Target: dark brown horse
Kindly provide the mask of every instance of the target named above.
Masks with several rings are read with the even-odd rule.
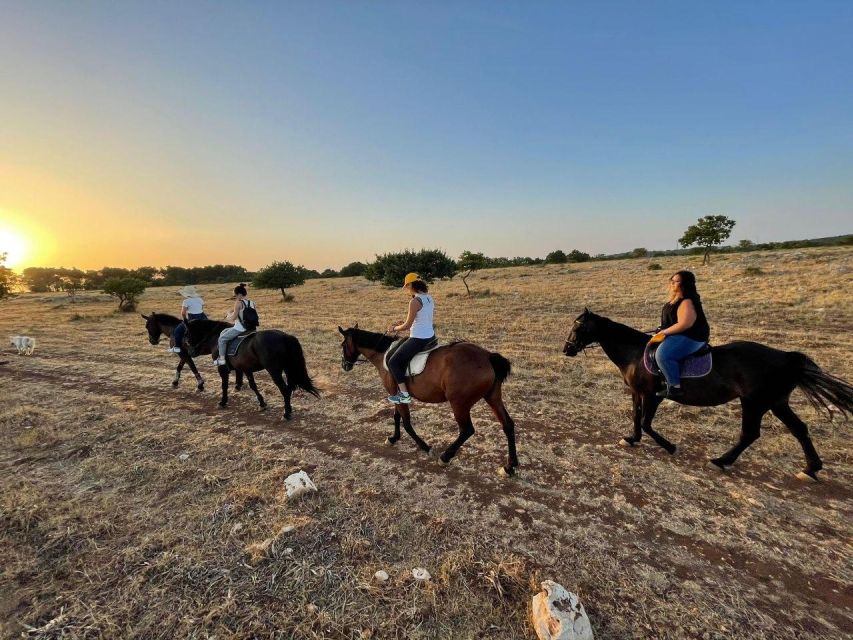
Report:
[[[465,441],[475,433],[470,414],[471,407],[482,399],[486,401],[502,426],[508,442],[507,464],[500,471],[512,476],[519,465],[515,443],[515,426],[502,401],[502,384],[511,372],[511,362],[497,353],[492,353],[472,343],[456,342],[439,348],[431,352],[424,371],[407,382],[408,390],[416,400],[429,403],[449,402],[459,427],[459,436],[439,457],[440,463],[448,464]],[[392,336],[360,330],[357,324],[352,328],[337,328],[344,338],[342,345],[342,368],[349,372],[361,355],[376,367],[385,390],[391,395],[398,388],[390,373],[383,367],[383,355],[394,341]],[[400,423],[422,451],[432,454],[432,448],[419,437],[412,426],[408,404],[395,405],[394,434],[386,440],[393,445],[400,439]]]
[[[204,380],[198,371],[192,358],[182,345],[173,345],[172,335],[176,327],[183,321],[179,318],[166,314],[153,313],[149,316],[141,314],[146,321],[146,327],[150,344],[158,345],[162,336],[170,338],[170,345],[180,347],[179,360],[172,383],[173,388],[178,388],[182,370],[185,364],[189,366],[197,381],[197,391],[202,392],[204,388]],[[243,384],[242,373],[238,371],[235,390],[239,391]],[[199,352],[199,355],[209,355],[211,351]]]
[[[265,330],[254,333],[245,338],[236,355],[226,357],[227,364],[218,368],[222,381],[222,394],[219,406],[224,409],[228,400],[228,381],[230,369],[245,374],[250,387],[255,394],[262,409],[266,409],[266,403],[255,382],[254,373],[265,369],[282,394],[285,406],[283,419],[290,420],[292,412],[291,396],[294,389],[299,388],[319,398],[319,394],[308,373],[302,347],[295,337],[278,330]],[[208,320],[196,320],[188,323],[183,347],[193,356],[203,353],[218,355],[218,338],[221,331],[233,325],[224,322]]]
[[[684,397],[676,401],[690,406],[715,406],[740,398],[742,407],[742,427],[740,439],[731,449],[710,461],[720,469],[734,464],[740,454],[759,437],[762,417],[769,411],[782,421],[801,445],[807,461],[806,468],[796,475],[801,479],[814,478],[823,465],[809,437],[808,426],[790,409],[789,398],[794,389],[800,388],[813,406],[827,408],[831,402],[844,416],[853,411],[853,386],[823,371],[807,356],[798,352],[785,352],[754,342],[739,341],[712,348],[713,368],[709,374],[700,378],[683,378],[682,383]],[[585,310],[575,320],[563,350],[564,355],[574,356],[593,343],[598,343],[612,362],[618,367],[631,391],[633,400],[633,433],[623,437],[622,442],[632,446],[640,442],[643,431],[670,453],[675,453],[676,447],[652,428],[652,422],[662,398],[655,396],[661,380],[647,371],[642,361],[649,335]]]

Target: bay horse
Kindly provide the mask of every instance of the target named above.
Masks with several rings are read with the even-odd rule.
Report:
[[[183,320],[168,314],[153,313],[149,316],[140,314],[146,321],[146,327],[150,344],[157,346],[162,336],[168,337],[172,345],[172,335],[175,329]],[[179,384],[182,370],[185,364],[189,366],[197,381],[197,391],[204,391],[204,380],[198,371],[192,358],[186,350],[183,345],[173,345],[180,347],[179,360],[172,383],[172,388],[177,388]],[[238,371],[235,389],[239,391],[243,384],[242,373]],[[198,355],[209,355],[209,351],[202,351]]]
[[[713,367],[709,374],[700,378],[686,378],[682,380],[683,397],[675,401],[692,406],[717,406],[739,398],[742,406],[742,424],[740,438],[732,448],[709,461],[722,470],[734,463],[743,451],[759,438],[762,418],[769,410],[786,426],[802,447],[806,460],[806,468],[797,474],[798,478],[815,480],[823,465],[810,438],[807,425],[794,413],[789,404],[790,394],[799,387],[813,406],[829,410],[829,404],[834,405],[844,416],[853,411],[853,386],[843,380],[825,372],[807,356],[801,353],[781,351],[756,342],[737,341],[711,348]],[[586,310],[575,319],[563,350],[566,356],[573,357],[593,343],[598,343],[608,357],[619,369],[632,394],[633,406],[633,433],[623,437],[621,443],[632,446],[639,443],[643,432],[672,455],[677,447],[652,428],[652,422],[662,398],[656,395],[661,379],[648,372],[643,362],[643,354],[651,336]]]
[[[233,368],[239,376],[241,372],[246,376],[249,386],[255,394],[262,410],[266,408],[266,403],[255,382],[254,373],[266,369],[284,398],[284,420],[290,420],[292,412],[291,396],[294,389],[299,388],[319,398],[319,392],[315,387],[308,373],[302,348],[297,338],[278,330],[262,330],[246,337],[235,356],[226,356],[226,364],[218,367],[222,383],[222,394],[219,404],[219,408],[225,408],[228,401],[229,369]],[[218,339],[222,330],[234,326],[229,323],[211,320],[195,320],[188,323],[183,345],[192,356],[204,353],[218,355]]]
[[[448,465],[465,441],[475,433],[470,414],[471,407],[483,398],[501,424],[508,443],[507,464],[498,471],[504,475],[513,475],[519,465],[515,442],[515,426],[502,401],[502,384],[511,373],[511,362],[501,355],[490,352],[477,345],[467,342],[455,342],[438,348],[430,353],[424,371],[406,382],[410,393],[418,401],[429,403],[449,402],[459,427],[459,436],[439,457],[439,463]],[[342,343],[342,368],[349,372],[361,356],[376,367],[385,390],[390,394],[396,391],[397,386],[390,373],[383,367],[383,356],[396,338],[388,335],[361,330],[357,324],[351,328],[337,327],[344,339]],[[400,438],[400,422],[421,451],[433,455],[433,450],[413,429],[408,404],[397,404],[394,415],[394,433],[386,439],[393,446]]]

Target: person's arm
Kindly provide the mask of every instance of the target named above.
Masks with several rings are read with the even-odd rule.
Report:
[[[682,333],[692,327],[696,320],[697,316],[693,302],[689,299],[684,299],[679,306],[677,312],[677,323],[659,332],[665,336]]]
[[[410,302],[409,305],[407,318],[403,324],[392,325],[391,330],[393,332],[404,331],[409,329],[413,323],[418,311],[423,307],[422,303],[417,297],[413,297]]]
[[[240,300],[236,300],[232,311],[227,314],[225,319],[229,322],[235,322],[239,317],[239,313],[242,305]]]

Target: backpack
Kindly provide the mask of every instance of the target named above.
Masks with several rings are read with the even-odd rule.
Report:
[[[247,301],[243,300],[243,309],[241,322],[245,329],[251,331],[256,330],[259,325],[259,316],[254,305]]]

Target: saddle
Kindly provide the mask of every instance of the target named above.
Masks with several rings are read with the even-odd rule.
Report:
[[[235,356],[243,342],[247,338],[257,333],[256,331],[252,330],[240,334],[226,343],[226,356],[231,357]]]
[[[698,378],[708,375],[712,369],[712,347],[707,343],[697,351],[680,361],[681,378]],[[646,346],[643,357],[643,360],[646,370],[653,375],[660,376],[662,375],[655,359],[655,354],[658,348],[661,343],[651,343]]]
[[[430,342],[426,344],[424,349],[413,356],[408,365],[406,373],[407,377],[413,377],[423,372],[425,368],[429,353],[437,349],[441,346],[438,342],[438,338],[434,338]],[[388,371],[388,360],[396,351],[404,341],[405,337],[395,341],[384,354],[383,361],[384,368]]]

